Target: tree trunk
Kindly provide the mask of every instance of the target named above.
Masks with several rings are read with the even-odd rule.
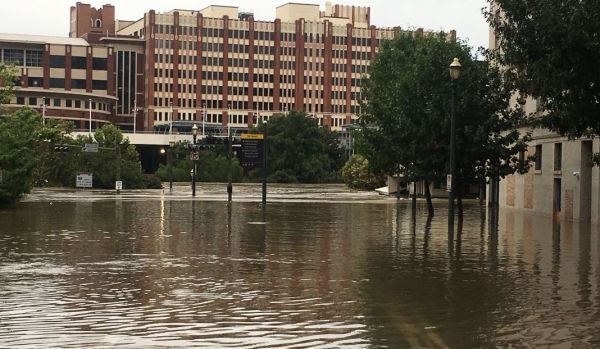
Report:
[[[432,202],[431,194],[430,189],[430,184],[429,180],[425,180],[425,194],[427,205],[429,218],[434,216],[434,208]]]
[[[457,178],[457,192],[456,190],[457,196],[457,210],[458,218],[459,222],[462,222],[463,218],[463,200],[462,202],[464,191],[464,184],[462,178]]]
[[[417,199],[416,188],[416,182],[413,182],[412,184],[413,188],[412,201],[412,215],[415,216],[416,216]]]

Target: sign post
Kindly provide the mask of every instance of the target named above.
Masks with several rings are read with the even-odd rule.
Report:
[[[266,131],[265,134],[242,134],[241,136],[242,152],[241,161],[243,168],[250,169],[257,167],[262,166],[263,170],[262,197],[262,203],[266,205],[266,184],[267,172],[266,137]]]
[[[78,173],[76,177],[76,187],[79,188],[92,188],[93,186],[93,174],[91,173]]]

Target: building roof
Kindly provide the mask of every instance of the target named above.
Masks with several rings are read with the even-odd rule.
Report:
[[[84,46],[89,46],[89,43],[85,40],[81,38],[60,37],[56,36],[33,35],[19,34],[4,33],[0,33],[0,42],[28,43],[35,44],[54,44],[61,45]]]

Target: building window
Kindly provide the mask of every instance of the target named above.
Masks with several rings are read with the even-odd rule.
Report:
[[[75,100],[75,108],[80,109],[81,109],[81,101],[79,100]]]
[[[560,171],[562,168],[562,143],[555,143],[554,146],[554,171]]]
[[[29,97],[28,100],[28,104],[31,106],[36,106],[37,104],[37,98],[35,97]]]
[[[20,105],[24,105],[25,103],[25,98],[23,97],[17,97],[16,100],[16,104]]]
[[[28,77],[28,86],[31,87],[42,87],[43,85],[43,78],[37,77]]]
[[[27,50],[26,53],[26,66],[31,67],[41,67],[42,65],[43,55],[43,51],[39,50]]]
[[[107,70],[107,58],[93,58],[92,62],[93,68],[93,70]]]
[[[96,19],[94,22],[94,27],[96,28],[100,28],[102,27],[102,23],[100,19]]]
[[[50,88],[64,88],[65,86],[65,79],[59,78],[50,78]]]
[[[18,66],[23,66],[24,64],[24,50],[20,49],[4,49],[4,63],[8,65],[8,64],[12,64]]]
[[[75,89],[86,89],[86,80],[82,79],[72,79],[72,88]]]
[[[66,101],[66,106],[67,108],[71,108],[72,106],[72,100],[68,99]]]
[[[536,145],[535,158],[535,171],[541,171],[542,169],[542,145],[540,144],[538,145]]]
[[[92,89],[95,90],[107,90],[107,81],[103,80],[93,80],[92,83]]]
[[[65,68],[65,58],[64,56],[50,55],[50,68]]]
[[[72,59],[71,64],[71,68],[74,69],[86,69],[86,57],[73,56]]]
[[[53,106],[56,107],[60,107],[61,105],[61,100],[59,99],[53,99]]]

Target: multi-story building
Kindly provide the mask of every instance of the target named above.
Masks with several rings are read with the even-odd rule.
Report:
[[[535,160],[528,173],[511,175],[500,181],[497,191],[498,202],[501,207],[520,209],[532,214],[554,216],[561,219],[600,223],[600,169],[592,164],[592,154],[600,151],[600,140],[596,138],[570,139],[561,136],[546,129],[522,127],[522,133],[531,132],[532,138],[527,151],[522,157],[534,156]],[[544,110],[540,109],[538,101],[528,97],[525,107],[525,112],[530,115],[536,115],[543,118]],[[491,49],[496,50],[500,49],[499,42],[500,38],[491,27],[489,39]],[[496,7],[491,8],[499,17],[502,12]]]
[[[89,127],[89,107],[94,128],[105,122],[117,124],[123,129],[154,130],[163,128],[186,129],[194,123],[204,122],[207,127],[220,128],[225,125],[235,128],[247,128],[275,113],[302,109],[317,119],[320,125],[339,131],[356,118],[362,100],[360,83],[377,51],[380,40],[392,38],[401,28],[378,28],[371,24],[371,13],[368,7],[332,5],[327,1],[324,11],[314,4],[288,3],[277,7],[275,21],[256,21],[251,13],[240,12],[237,7],[211,5],[201,10],[173,10],[162,14],[150,9],[137,21],[115,20],[115,7],[108,5],[96,9],[87,4],[78,3],[70,9],[70,38],[39,37],[0,34],[0,44],[3,61],[21,67],[21,83],[12,104],[38,106],[46,104],[46,117],[72,119],[81,128]],[[455,38],[453,30],[449,37]]]

